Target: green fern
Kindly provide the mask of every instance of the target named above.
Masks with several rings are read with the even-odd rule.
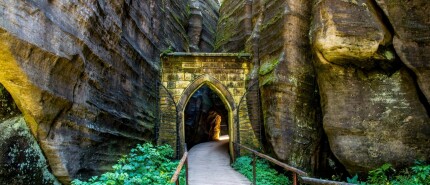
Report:
[[[140,145],[131,150],[129,154],[118,160],[118,163],[113,166],[113,172],[108,172],[101,175],[90,178],[88,181],[82,181],[77,179],[72,181],[72,185],[129,185],[148,184],[161,185],[172,184],[169,182],[179,162],[171,160],[173,157],[174,151],[169,145],[155,146],[149,143]],[[185,177],[181,177],[183,183]],[[180,175],[183,176],[184,172]]]

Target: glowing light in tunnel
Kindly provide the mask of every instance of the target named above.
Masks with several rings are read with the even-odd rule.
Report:
[[[219,140],[229,140],[229,135],[223,135],[219,137]]]

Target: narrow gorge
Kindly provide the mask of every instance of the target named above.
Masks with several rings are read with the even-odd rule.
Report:
[[[208,134],[197,130],[204,130],[202,123],[218,120],[220,133],[234,133],[226,128],[247,130],[256,137],[249,139],[244,135],[238,136],[241,143],[255,143],[266,154],[317,177],[364,174],[388,162],[398,169],[411,166],[416,161],[430,161],[430,3],[426,0],[226,0],[148,0],[144,1],[122,0],[86,0],[80,1],[52,0],[0,0],[0,184],[70,184],[73,179],[86,179],[110,170],[119,158],[140,143],[164,144],[163,135],[170,135],[165,131],[160,92],[171,82],[179,79],[164,75],[163,60],[171,56],[196,61],[202,56],[214,57],[216,53],[227,59],[243,62],[237,69],[233,66],[220,70],[208,86],[191,92],[186,102],[198,102],[189,105],[184,114],[187,133],[196,133],[186,138],[191,145],[207,140]],[[224,120],[236,106],[225,105],[229,101],[246,108],[236,111],[242,115],[245,109],[250,127],[234,126]],[[211,87],[222,86],[223,78],[240,88],[234,89],[227,84],[225,90],[232,95],[231,101]],[[213,78],[195,73],[183,78],[190,81]],[[239,80],[233,73],[241,70],[248,76]],[[171,132],[179,134],[179,129],[172,127]],[[176,114],[171,119],[177,122],[180,118]],[[239,116],[230,122],[239,123]],[[243,100],[235,94],[245,94]],[[194,131],[191,125],[200,124]],[[178,140],[174,148],[181,147]]]

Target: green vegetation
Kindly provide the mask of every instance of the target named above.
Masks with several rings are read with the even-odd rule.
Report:
[[[234,33],[234,26],[233,24],[229,24],[225,23],[222,28],[222,29],[217,28],[218,31],[215,37],[214,51],[218,51],[220,48],[222,46],[226,44],[230,41],[231,37],[233,37]],[[221,22],[222,21],[219,21],[219,25]]]
[[[281,185],[292,184],[290,180],[283,174],[280,173],[276,170],[270,167],[269,163],[265,160],[261,159],[257,159],[256,166],[256,181],[257,185]],[[253,178],[252,165],[252,158],[248,156],[244,156],[237,158],[235,162],[232,165],[233,168],[244,175],[245,175],[251,182]]]
[[[278,58],[275,58],[271,60],[264,61],[260,67],[259,72],[258,72],[260,76],[260,87],[271,84],[272,83],[277,81],[276,74],[273,72],[278,65],[279,65],[280,61]]]
[[[113,168],[114,171],[105,173],[100,176],[93,177],[86,182],[78,180],[71,181],[73,185],[125,185],[144,184],[161,185],[170,184],[169,182],[178,164],[178,161],[172,161],[174,151],[169,145],[155,146],[149,143],[143,145],[139,145],[130,152],[127,156],[123,156]],[[183,171],[181,173],[180,181],[185,181]]]
[[[160,56],[163,57],[165,57],[167,54],[175,52],[173,51],[173,47],[171,46],[170,46],[168,48],[162,51]]]
[[[273,25],[283,18],[285,16],[283,11],[279,12],[273,17],[265,23],[264,22],[260,28],[260,31],[266,30],[268,28],[272,25]]]
[[[278,65],[280,62],[281,61],[277,58],[267,61],[263,62],[264,63],[260,66],[259,73],[262,77],[263,76],[274,70]]]
[[[391,164],[385,164],[378,168],[369,172],[369,175],[366,182],[360,182],[357,175],[351,178],[346,179],[350,183],[365,185],[379,185],[383,184],[388,185],[430,185],[430,165],[420,162],[416,162],[415,166],[412,167],[399,172],[394,169]]]

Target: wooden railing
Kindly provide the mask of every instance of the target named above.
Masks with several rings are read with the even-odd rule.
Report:
[[[170,183],[176,183],[174,184],[179,185],[179,179],[180,173],[184,165],[185,167],[185,171],[186,175],[185,177],[186,185],[188,185],[188,152],[186,146],[185,147],[185,152],[182,157],[177,167],[175,172],[172,177],[170,181]]]
[[[234,143],[233,144],[239,147],[247,150],[252,153],[253,159],[252,166],[253,164],[253,184],[256,185],[256,156],[258,156],[267,160],[293,173],[293,184],[296,185],[298,184],[298,179],[300,179],[300,182],[304,184],[317,185],[353,185],[348,183],[335,181],[325,180],[314,178],[308,177],[307,173],[294,167],[290,166],[264,154],[258,152],[252,149],[237,143],[232,142]]]

